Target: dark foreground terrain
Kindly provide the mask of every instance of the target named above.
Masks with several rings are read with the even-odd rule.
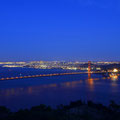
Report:
[[[120,105],[118,105],[113,101],[111,101],[109,106],[103,106],[102,104],[98,104],[94,103],[91,101],[89,101],[86,103],[79,100],[80,101],[72,102],[67,106],[61,105],[59,105],[56,109],[52,109],[51,107],[43,105],[44,104],[37,106],[33,107],[30,109],[19,110],[18,112],[12,112],[8,109],[5,107],[1,106],[0,109],[0,120],[107,120],[120,120]]]

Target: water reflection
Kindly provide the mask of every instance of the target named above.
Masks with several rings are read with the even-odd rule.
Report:
[[[117,80],[112,81],[112,79],[104,77],[99,76],[97,75],[98,78],[94,78],[97,76],[89,73],[87,77],[87,74],[83,79],[79,77],[76,79],[74,79],[74,75],[72,80],[67,80],[63,82],[54,83],[44,84],[32,85],[13,88],[8,88],[0,89],[0,99],[0,105],[7,105],[11,107],[22,107],[26,105],[30,106],[42,104],[49,104],[47,105],[56,104],[61,104],[68,103],[73,100],[83,99],[89,100],[87,99],[94,100],[105,100],[109,101],[109,99],[113,98],[117,99],[120,98],[119,94],[120,88],[117,86],[120,86]]]
[[[91,74],[88,74],[88,78],[87,80],[83,80],[71,81],[59,83],[57,84],[58,83],[50,84],[46,84],[35,86],[23,87],[13,88],[1,89],[0,92],[0,96],[4,96],[8,97],[14,95],[14,96],[18,96],[22,94],[29,94],[27,95],[35,94],[39,92],[39,93],[48,89],[50,90],[54,88],[60,89],[67,88],[74,88],[81,87],[79,86],[83,84],[84,83],[88,83],[86,84],[91,91],[94,91],[94,80],[97,80],[97,78],[91,78]]]
[[[57,88],[61,89],[66,88],[76,88],[83,84],[83,83],[87,83],[86,84],[90,91],[94,91],[95,83],[96,80],[109,79],[104,77],[102,78],[92,78],[90,73],[88,73],[88,78],[89,79],[85,80],[72,81],[60,83],[56,84],[58,83],[51,84],[47,84],[35,86],[23,87],[13,88],[1,89],[0,92],[0,96],[7,96],[5,97],[14,95],[17,96],[21,94],[33,94],[37,91],[41,92],[45,90],[46,89]],[[110,84],[114,87],[117,86],[117,83],[110,82],[112,83]],[[118,77],[115,79],[116,78],[112,79],[112,78],[110,79],[114,81],[114,82],[119,79],[118,78]]]
[[[118,84],[119,86],[118,81],[119,77],[117,75],[115,76],[110,77],[111,83],[111,91],[112,93],[119,92],[118,89]]]
[[[87,83],[90,90],[93,91],[94,89],[94,81],[91,77],[91,73],[88,73],[88,78]]]
[[[19,88],[20,87],[16,88],[12,88],[4,89],[0,90],[0,96],[4,96],[8,97],[13,95],[17,96],[23,94],[33,94],[37,91],[40,91],[38,92],[45,90],[43,89],[50,88],[48,89],[53,88],[54,88],[58,86],[57,84],[48,84],[50,85],[46,85],[34,86]]]
[[[77,88],[75,87],[80,86],[78,85],[82,83],[82,80],[78,80],[80,81],[74,81],[61,83],[60,86],[62,87],[69,88],[67,87],[72,88]]]
[[[111,80],[114,81],[118,80],[118,76],[116,75],[117,76],[113,76],[112,75]]]

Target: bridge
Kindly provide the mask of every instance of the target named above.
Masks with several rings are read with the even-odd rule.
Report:
[[[91,71],[91,63],[92,62],[88,61],[88,71],[86,72],[78,72],[64,73],[57,73],[47,74],[33,75],[24,76],[14,77],[0,78],[0,80],[10,80],[19,79],[30,78],[43,77],[57,76],[69,75],[82,74],[88,74],[88,79],[91,79],[91,74],[96,73],[102,73],[103,74],[107,72],[105,71]]]

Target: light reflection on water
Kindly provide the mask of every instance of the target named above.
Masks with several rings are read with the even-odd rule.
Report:
[[[62,104],[67,104],[71,101],[80,100],[78,99],[87,100],[92,100],[97,102],[101,102],[104,104],[108,104],[110,100],[116,100],[114,101],[119,102],[120,96],[120,86],[119,77],[118,80],[114,80],[106,78],[104,78],[100,75],[90,74],[86,75],[82,74],[80,75],[71,75],[54,77],[47,78],[49,77],[27,79],[10,81],[3,82],[5,81],[0,82],[0,105],[4,105],[8,107],[13,110],[16,110],[20,108],[29,108],[32,106],[42,104],[50,105],[54,107],[57,105]]]

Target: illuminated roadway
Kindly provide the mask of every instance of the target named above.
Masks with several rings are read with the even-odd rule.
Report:
[[[68,75],[81,74],[85,74],[98,73],[107,73],[103,71],[104,72],[100,71],[102,72],[90,72],[92,73],[86,72],[79,72],[65,73],[58,73],[46,74],[34,75],[24,76],[14,77],[0,78],[0,80],[8,80],[19,79],[30,78],[43,77],[56,76]]]

